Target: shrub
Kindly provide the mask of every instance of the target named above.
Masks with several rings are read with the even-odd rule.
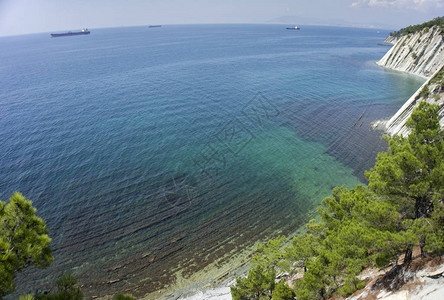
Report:
[[[287,285],[283,282],[282,281],[278,283],[277,283],[274,290],[272,294],[272,300],[290,300],[295,298],[295,292]]]
[[[114,300],[135,300],[137,299],[133,296],[129,294],[118,294],[114,296]]]
[[[35,300],[79,300],[83,299],[83,294],[80,288],[76,287],[77,279],[70,273],[65,273],[56,281],[57,287],[58,292],[54,293],[50,293],[36,294],[34,297]]]
[[[421,91],[420,96],[423,98],[427,98],[429,96],[430,92],[428,86],[426,85]]]
[[[236,281],[236,285],[231,288],[231,293],[233,300],[252,299],[257,299],[270,297],[273,291],[275,286],[275,282],[276,272],[274,268],[265,269],[260,266],[258,266],[250,270],[247,278],[238,277]]]

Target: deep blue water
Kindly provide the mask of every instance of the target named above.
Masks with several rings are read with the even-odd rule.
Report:
[[[20,191],[33,202],[40,216],[46,220],[53,242],[55,260],[49,270],[26,271],[17,284],[20,292],[32,292],[69,269],[79,278],[87,295],[112,294],[117,291],[128,291],[138,296],[154,291],[174,282],[178,271],[184,279],[216,260],[221,266],[227,258],[262,239],[293,232],[310,217],[306,215],[337,185],[354,186],[365,181],[362,172],[372,166],[376,153],[385,148],[380,133],[369,129],[370,121],[391,116],[424,81],[412,76],[383,70],[374,64],[390,48],[378,45],[389,32],[361,29],[305,26],[299,31],[291,31],[280,25],[200,25],[104,29],[91,30],[91,35],[55,38],[42,34],[0,38],[0,192],[4,201],[15,191]]]

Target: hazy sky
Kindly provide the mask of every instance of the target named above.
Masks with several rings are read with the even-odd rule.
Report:
[[[438,16],[444,16],[444,0],[87,0],[0,0],[0,36],[31,33],[69,30],[73,29],[130,26],[154,24],[187,24],[210,23],[279,23],[300,25],[319,24],[324,25],[371,26],[389,29],[398,29],[405,26],[424,22]]]

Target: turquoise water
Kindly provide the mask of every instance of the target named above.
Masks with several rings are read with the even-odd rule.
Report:
[[[389,48],[378,45],[388,33],[375,30],[308,26],[299,31],[290,31],[279,25],[189,25],[150,29],[143,27],[92,30],[91,35],[50,39],[47,34],[0,38],[0,142],[0,191],[4,201],[17,189],[34,202],[39,215],[46,220],[52,239],[55,259],[50,269],[26,271],[19,279],[18,290],[22,293],[44,288],[64,271],[71,270],[81,280],[86,296],[112,294],[122,290],[140,296],[172,284],[178,271],[185,279],[204,267],[278,233],[289,234],[307,221],[307,215],[336,185],[354,186],[365,181],[362,172],[372,166],[376,153],[385,147],[380,132],[369,130],[370,121],[391,116],[424,81],[419,78],[383,70],[374,64]]]

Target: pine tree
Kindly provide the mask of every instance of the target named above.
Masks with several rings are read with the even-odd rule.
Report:
[[[390,148],[388,152],[378,154],[377,161],[374,168],[366,173],[369,180],[369,188],[386,201],[394,205],[401,215],[399,225],[401,230],[414,232],[419,236],[421,251],[424,256],[424,248],[434,225],[429,222],[426,222],[422,219],[430,219],[433,214],[435,221],[441,209],[434,214],[434,210],[442,207],[444,196],[444,133],[440,127],[438,115],[439,107],[423,102],[414,110],[406,125],[412,130],[408,137],[396,136],[388,139]],[[406,253],[406,258],[411,258],[411,246]]]
[[[48,235],[45,223],[43,220],[35,215],[36,209],[32,206],[32,202],[19,193],[14,193],[7,203],[0,201],[0,299],[15,290],[14,279],[18,272],[28,267],[47,267],[53,260],[51,249],[49,245],[51,240]]]
[[[413,245],[419,245],[424,256],[425,251],[442,254],[444,250],[444,135],[438,121],[439,107],[422,102],[414,111],[407,124],[411,130],[411,134],[407,137],[396,136],[388,139],[389,151],[378,154],[376,166],[366,173],[369,180],[368,188],[361,185],[351,189],[342,186],[334,189],[331,197],[325,198],[318,210],[320,221],[311,220],[307,226],[307,233],[293,239],[291,246],[282,251],[283,239],[279,238],[271,241],[261,247],[253,262],[259,265],[244,279],[239,278],[235,288],[232,288],[233,299],[257,299],[258,295],[269,296],[262,285],[262,294],[258,293],[257,283],[264,282],[263,270],[273,271],[285,269],[293,273],[298,267],[304,269],[303,278],[296,281],[294,290],[298,299],[323,299],[335,294],[348,295],[363,287],[364,283],[356,277],[368,265],[384,266],[396,261],[400,253],[405,253],[404,264],[408,263],[411,258]],[[267,279],[270,288],[275,288],[273,280]],[[279,287],[283,292],[285,287]]]

